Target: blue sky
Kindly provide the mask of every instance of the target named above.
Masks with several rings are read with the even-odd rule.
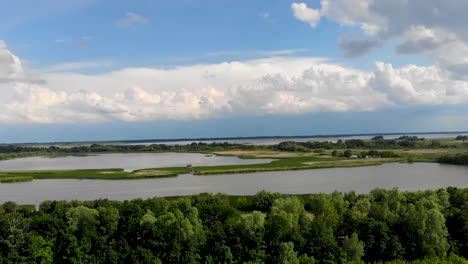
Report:
[[[181,137],[327,134],[371,132],[468,130],[466,110],[468,99],[468,54],[468,34],[463,25],[464,0],[456,1],[448,7],[431,0],[423,6],[433,13],[419,13],[419,3],[376,1],[366,6],[367,0],[306,0],[302,1],[234,0],[219,1],[183,0],[166,1],[152,0],[47,0],[41,1],[3,0],[0,9],[0,88],[5,92],[1,95],[0,136],[2,142],[124,139]]]
[[[112,68],[151,66],[168,67],[198,63],[209,63],[257,58],[262,56],[261,52],[284,50],[298,50],[298,55],[329,58],[344,62],[343,53],[336,44],[341,34],[354,34],[358,31],[352,27],[343,27],[336,23],[326,20],[318,27],[312,30],[308,25],[299,21],[291,14],[290,1],[268,1],[264,0],[244,1],[194,1],[190,0],[164,1],[144,0],[140,1],[118,0],[97,1],[89,0],[75,0],[67,1],[49,0],[38,2],[33,2],[26,0],[6,0],[6,7],[0,10],[3,23],[0,27],[0,33],[15,53],[33,65],[42,68],[68,62],[85,61],[112,61]],[[365,57],[349,61],[350,65],[371,70],[375,61],[391,59],[395,65],[411,63],[422,64],[428,62],[423,58],[402,56],[396,58],[391,48],[384,48]],[[145,21],[137,22],[127,28],[118,24],[125,19],[127,13],[134,13],[144,17]],[[311,7],[317,7],[320,1],[309,1]],[[85,46],[80,48],[80,42]]]

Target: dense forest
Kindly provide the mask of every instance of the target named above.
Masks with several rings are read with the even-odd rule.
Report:
[[[296,264],[309,263],[468,263],[464,258],[468,258],[468,189],[447,188],[435,191],[405,192],[377,189],[368,194],[345,193],[319,194],[292,196],[275,193],[261,192],[254,196],[242,197],[207,194],[177,198],[158,198],[120,202],[102,200],[83,202],[44,201],[37,211],[11,202],[3,204],[0,214],[0,263],[292,263]]]

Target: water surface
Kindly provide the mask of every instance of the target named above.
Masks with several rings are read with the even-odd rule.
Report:
[[[227,156],[217,156],[194,153],[118,153],[114,154],[104,154],[85,156],[38,157],[31,157],[0,161],[0,170],[7,171],[45,170],[60,170],[83,169],[99,169],[122,168],[128,171],[147,168],[172,167],[182,167],[190,164],[194,166],[207,166],[226,165],[249,164],[268,163],[272,161],[271,159],[241,159],[237,157]]]
[[[384,188],[388,189],[396,187],[402,190],[410,191],[443,188],[450,186],[461,187],[468,187],[468,166],[443,165],[434,163],[425,163],[405,164],[393,163],[376,166],[364,167],[323,169],[258,173],[214,175],[206,176],[182,175],[172,178],[132,180],[40,180],[29,182],[5,184],[0,184],[0,203],[11,200],[21,204],[39,204],[45,200],[91,200],[105,198],[116,200],[125,200],[139,198],[147,198],[157,196],[172,196],[198,194],[202,192],[221,193],[236,195],[251,195],[261,190],[293,194],[297,194],[340,191],[344,192],[351,191],[366,193],[376,188]]]

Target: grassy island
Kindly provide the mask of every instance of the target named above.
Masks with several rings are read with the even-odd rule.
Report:
[[[398,139],[386,139],[378,138],[370,140],[354,139],[331,142],[327,141],[299,142],[289,141],[269,146],[263,146],[223,143],[205,143],[201,142],[184,145],[167,145],[163,144],[141,145],[98,145],[67,147],[38,147],[11,145],[0,145],[0,159],[4,159],[33,156],[90,155],[109,153],[148,153],[185,152],[224,156],[236,156],[243,159],[275,159],[269,163],[242,165],[205,166],[158,168],[149,168],[129,172],[122,169],[69,170],[31,171],[0,172],[0,183],[28,181],[36,179],[92,179],[107,180],[170,177],[190,173],[197,175],[228,174],[309,169],[365,166],[378,165],[390,162],[436,162],[462,165],[467,163],[468,143],[454,139],[438,139],[426,140],[422,138],[404,136]]]

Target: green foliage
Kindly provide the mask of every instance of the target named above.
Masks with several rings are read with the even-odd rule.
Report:
[[[2,206],[3,211],[6,213],[10,213],[14,212],[17,208],[18,206],[15,202],[11,201],[6,201],[8,202],[5,202]]]
[[[344,151],[343,156],[347,158],[350,158],[352,155],[352,151],[349,149],[348,149]]]
[[[143,144],[132,145],[128,144],[115,145],[107,145],[93,144],[89,146],[84,145],[69,147],[60,147],[52,146],[48,147],[7,144],[0,145],[0,160],[43,155],[85,155],[90,153],[131,152],[201,152],[229,150],[235,149],[240,150],[262,149],[266,147],[250,145],[222,142],[214,142],[210,143],[200,142],[192,142],[194,143],[184,145],[150,144],[147,145]]]
[[[359,242],[358,236],[356,233],[352,233],[351,237],[346,237],[343,241],[343,247],[346,254],[349,260],[357,262],[361,260],[365,253],[364,250],[364,243],[360,241]]]
[[[381,263],[404,264],[447,263],[466,264],[468,255],[468,189],[447,188],[435,191],[405,192],[377,189],[368,194],[343,193],[300,195],[296,196],[262,192],[252,197],[231,197],[221,194],[203,194],[180,198],[158,198],[120,202],[104,200],[81,202],[77,201],[69,202],[47,201],[42,203],[38,210],[30,210],[12,203],[4,204],[0,216],[0,263],[233,263],[287,263],[302,264],[325,263]]]
[[[468,153],[460,153],[462,154],[446,155],[442,156],[437,159],[437,162],[442,163],[460,165],[468,165]]]
[[[424,138],[420,138],[413,136],[403,136],[397,139],[384,139],[381,135],[368,140],[359,139],[339,140],[337,142],[323,141],[297,142],[293,141],[281,142],[273,148],[277,150],[287,151],[308,152],[312,150],[323,149],[390,149],[413,148],[438,148],[443,146],[440,143],[431,141],[431,144],[426,144]]]

